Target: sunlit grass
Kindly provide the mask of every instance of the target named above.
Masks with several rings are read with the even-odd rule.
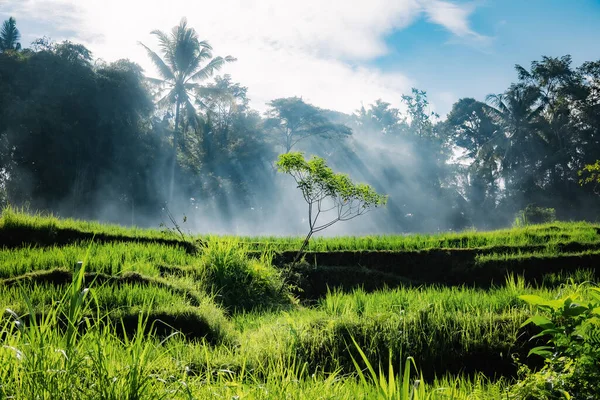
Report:
[[[0,219],[0,232],[23,228],[46,232],[50,239],[64,230],[112,236],[102,242],[85,240],[60,246],[50,243],[37,248],[33,241],[10,249],[0,247],[0,310],[8,310],[0,320],[0,398],[116,398],[363,399],[509,399],[514,354],[527,354],[528,341],[521,324],[536,311],[517,298],[523,294],[536,294],[546,298],[557,297],[572,289],[559,282],[592,280],[594,271],[557,272],[535,288],[528,285],[523,277],[512,275],[492,289],[441,286],[401,287],[368,293],[360,287],[348,293],[333,289],[311,306],[303,306],[292,300],[271,262],[272,251],[298,249],[301,238],[202,236],[205,246],[192,253],[176,236],[156,230],[144,230],[21,213],[8,208]],[[598,225],[583,223],[556,223],[490,232],[469,232],[427,235],[315,238],[309,251],[411,251],[453,249],[485,249],[474,258],[482,266],[531,258],[550,259],[568,256],[598,256]],[[564,246],[591,244],[590,250],[564,252]],[[169,237],[169,243],[145,241],[129,242],[124,239],[155,239]],[[84,270],[76,270],[77,261],[84,261]]]
[[[362,363],[355,363],[355,369],[345,374],[339,370],[328,372],[310,368],[309,363],[299,359],[292,348],[276,353],[257,363],[242,347],[234,351],[225,346],[212,347],[201,341],[189,342],[179,334],[160,337],[148,332],[153,303],[165,301],[169,294],[139,291],[134,287],[123,288],[126,293],[114,295],[85,289],[84,265],[73,276],[72,284],[61,290],[37,287],[20,293],[20,299],[27,307],[29,322],[25,323],[12,309],[0,323],[3,335],[0,350],[0,397],[5,398],[32,398],[149,399],[235,398],[268,399],[294,398],[305,399],[368,399],[379,398],[404,400],[462,398],[499,398],[507,392],[507,382],[492,383],[479,376],[472,379],[463,377],[447,378],[426,383],[409,359],[402,370],[402,359],[389,357],[385,370],[377,372],[361,348],[355,348],[363,357]],[[106,312],[98,298],[110,303],[137,304],[137,328],[132,336],[119,333],[126,327],[103,317]],[[41,312],[36,305],[44,291],[51,293],[52,305]],[[369,378],[363,373],[362,364],[370,371]],[[96,315],[97,319],[89,319],[88,315]],[[83,330],[78,328],[83,324],[87,327]]]
[[[18,228],[32,229],[46,231],[55,233],[59,230],[73,230],[85,233],[102,234],[132,238],[163,238],[166,236],[177,236],[168,231],[156,229],[147,229],[135,227],[125,227],[118,225],[101,223],[96,221],[77,220],[69,218],[60,218],[49,213],[30,213],[11,207],[7,207],[2,210],[2,215],[0,219],[0,230],[6,230]]]
[[[85,242],[81,243],[63,246],[35,247],[28,246],[15,249],[0,249],[0,278],[20,275],[28,272],[58,268],[72,268],[77,262],[82,260],[89,250],[89,262],[88,271],[100,272],[113,275],[128,271],[135,271],[151,276],[160,275],[160,266],[192,268],[198,265],[198,258],[190,255],[182,248],[148,243],[126,243],[120,242],[98,243]]]
[[[308,251],[362,251],[366,250],[377,251],[412,251],[434,249],[482,249],[505,246],[509,247],[540,246],[550,247],[560,244],[576,243],[587,244],[600,244],[599,225],[586,222],[555,222],[546,224],[484,232],[472,231],[426,234],[367,236],[355,237],[351,236],[333,237],[314,237],[308,246]],[[43,230],[55,233],[61,230],[68,229],[86,233],[112,235],[117,242],[121,238],[159,239],[167,237],[173,240],[182,240],[179,236],[167,230],[130,228],[114,225],[106,225],[95,222],[61,219],[52,216],[37,214],[29,214],[10,208],[3,210],[0,220],[0,231],[21,228]],[[297,237],[266,236],[264,237],[234,237],[234,239],[248,244],[250,250],[262,250],[266,248],[277,251],[290,250],[297,250],[301,245],[303,238]],[[206,235],[190,235],[190,240],[211,238],[216,236]],[[223,239],[233,238],[228,236],[219,236]]]

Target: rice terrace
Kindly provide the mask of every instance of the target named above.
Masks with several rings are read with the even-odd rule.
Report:
[[[0,0],[0,400],[110,399],[337,400],[600,400],[600,88],[600,1],[401,0],[280,0],[160,1]]]
[[[547,376],[521,370],[543,367],[543,358],[527,354],[547,341],[530,339],[542,330],[523,323],[529,318],[544,318],[544,308],[521,297],[534,295],[550,300],[564,297],[599,302],[591,284],[600,252],[600,225],[585,223],[552,223],[488,232],[471,232],[427,235],[320,238],[311,242],[303,262],[290,268],[285,268],[302,238],[203,236],[180,237],[169,231],[135,229],[28,214],[6,207],[0,221],[0,237],[5,245],[0,252],[0,305],[3,309],[1,363],[2,397],[49,398],[70,393],[73,398],[402,398],[519,398]]]

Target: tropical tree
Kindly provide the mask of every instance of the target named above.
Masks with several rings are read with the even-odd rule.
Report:
[[[278,144],[282,146],[286,153],[289,153],[294,146],[299,142],[313,136],[318,136],[327,138],[335,136],[346,136],[352,133],[351,129],[345,125],[331,122],[325,111],[319,108],[305,102],[301,98],[295,97],[289,98],[282,98],[274,100],[268,103],[270,107],[266,114],[265,128],[275,133]]]
[[[439,116],[438,114],[430,110],[426,92],[412,87],[411,91],[411,95],[403,95],[402,100],[406,105],[408,109],[408,114],[411,120],[410,127],[413,132],[416,136],[428,138],[433,136],[433,130],[434,122]]]
[[[193,124],[198,123],[197,114],[192,99],[201,88],[198,82],[209,78],[227,62],[236,61],[230,56],[213,58],[211,45],[206,41],[201,41],[193,28],[188,27],[187,18],[182,18],[179,25],[175,26],[169,34],[159,30],[155,30],[150,33],[158,37],[162,54],[162,58],[158,54],[142,43],[140,43],[146,50],[149,57],[156,67],[162,79],[148,79],[160,87],[162,96],[158,102],[159,106],[175,108],[175,147],[182,146],[182,136],[179,131],[181,120],[180,116],[182,111],[186,114],[188,121]]]
[[[355,112],[354,117],[355,122],[362,132],[369,133],[380,133],[384,135],[396,135],[407,130],[407,123],[406,118],[402,116],[399,109],[391,107],[391,104],[380,99],[377,99],[374,104],[369,105],[368,110],[363,106]]]
[[[471,213],[475,221],[482,221],[490,210],[494,208],[498,189],[496,179],[498,171],[498,156],[494,139],[499,130],[499,126],[495,122],[488,111],[489,105],[471,98],[464,98],[456,102],[441,127],[450,142],[458,151],[460,164],[464,164],[463,173],[464,171],[463,192],[470,205]]]
[[[232,56],[220,57],[213,57],[211,45],[206,41],[201,41],[193,28],[189,27],[186,18],[182,18],[179,24],[173,28],[170,34],[157,30],[150,32],[158,38],[162,57],[147,46],[140,42],[146,50],[149,57],[156,67],[162,79],[149,78],[149,81],[158,86],[160,98],[157,105],[162,108],[169,108],[174,107],[175,115],[173,148],[175,156],[178,149],[183,149],[183,135],[180,130],[181,120],[181,114],[183,113],[187,123],[193,128],[198,126],[199,119],[193,100],[201,89],[199,82],[210,77],[226,63],[236,61]],[[170,197],[172,196],[176,156],[173,157]]]
[[[0,30],[0,52],[11,51],[9,50],[19,51],[21,48],[21,44],[18,42],[20,38],[20,33],[16,26],[16,21],[12,16],[8,20],[4,21]]]
[[[280,172],[291,175],[296,182],[308,207],[308,217],[309,231],[293,262],[297,262],[313,235],[327,228],[340,221],[347,221],[364,214],[375,208],[383,206],[387,203],[387,196],[379,194],[370,186],[366,184],[356,184],[345,174],[336,173],[328,166],[323,158],[313,156],[310,160],[306,160],[302,152],[292,152],[280,155],[276,164]],[[319,217],[330,212],[334,216],[326,223],[318,223]]]
[[[505,93],[488,95],[486,99],[489,106],[488,111],[499,128],[494,137],[494,156],[499,159],[501,173],[508,188],[518,188],[523,191],[533,183],[533,175],[537,160],[541,157],[548,142],[541,127],[543,119],[542,114],[544,106],[540,101],[541,95],[539,88],[522,84],[513,84]]]
[[[568,54],[559,58],[543,56],[541,61],[532,61],[530,72],[517,64],[516,68],[521,82],[539,90],[541,96],[539,101],[543,108],[544,136],[548,144],[547,149],[547,154],[540,166],[540,172],[545,171],[549,188],[559,192],[566,193],[572,190],[576,180],[575,175],[576,168],[573,161],[579,158],[576,146],[579,134],[572,114],[576,113],[573,106],[575,101],[579,96],[582,79],[581,75],[571,67],[571,58]]]

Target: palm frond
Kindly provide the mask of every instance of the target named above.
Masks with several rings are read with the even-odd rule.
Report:
[[[150,33],[158,37],[159,42],[159,46],[161,49],[165,59],[167,60],[173,70],[175,63],[174,57],[173,50],[175,44],[171,37],[170,37],[165,33],[159,30],[154,30]]]
[[[12,16],[9,19],[3,22],[2,29],[0,29],[0,50],[4,51],[7,50],[20,50],[20,43],[17,42],[20,38],[20,33],[16,26],[16,21]]]
[[[146,77],[145,76],[144,80],[156,86],[163,86],[168,83],[167,82],[166,80],[156,78]]]
[[[158,100],[156,104],[157,108],[161,109],[166,108],[170,106],[176,102],[176,93],[174,89],[170,91],[164,96],[159,100]]]
[[[212,51],[213,49],[211,45],[210,45],[208,41],[204,40],[203,41],[199,41],[199,45],[200,47],[209,51]]]
[[[199,63],[197,59],[198,49],[197,41],[195,40],[185,38],[181,40],[179,38],[174,49],[174,62],[178,71],[183,79],[190,73],[199,67]]]
[[[197,81],[206,79],[212,76],[214,72],[219,70],[227,61],[221,57],[215,57],[203,68],[195,73],[189,77],[186,81]]]
[[[173,72],[160,56],[141,42],[137,42],[145,48],[149,57],[159,71],[160,75],[167,80],[176,80]]]

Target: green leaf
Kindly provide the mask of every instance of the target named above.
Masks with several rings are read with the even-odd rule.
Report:
[[[541,327],[545,329],[551,329],[555,327],[554,323],[549,319],[540,315],[536,315],[529,318],[524,322],[520,325],[521,328],[531,323],[535,324],[537,326]]]
[[[529,339],[532,340],[543,336],[550,335],[554,335],[562,333],[562,331],[558,329],[552,328],[548,328],[550,329],[545,329],[541,332],[540,333],[533,336]]]
[[[580,315],[585,312],[589,310],[587,306],[581,306],[574,303],[572,303],[569,307],[565,307],[563,311],[563,316],[570,317],[572,317]]]
[[[554,348],[550,346],[539,346],[530,350],[528,354],[528,357],[532,355],[533,354],[541,356],[545,358],[547,358],[551,357],[553,353],[550,350]]]
[[[553,310],[557,310],[563,306],[570,298],[565,299],[553,300],[548,300],[536,295],[522,295],[518,297],[531,305],[542,307],[547,307]]]

